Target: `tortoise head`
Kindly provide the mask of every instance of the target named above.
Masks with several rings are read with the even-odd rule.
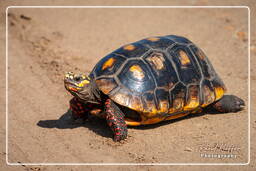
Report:
[[[75,74],[72,72],[67,72],[64,77],[64,85],[67,90],[74,96],[86,101],[90,99],[90,78],[84,74]]]

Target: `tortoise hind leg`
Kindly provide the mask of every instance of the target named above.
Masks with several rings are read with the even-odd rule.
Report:
[[[113,132],[114,134],[114,141],[120,141],[126,139],[127,135],[127,126],[124,119],[124,114],[119,108],[112,100],[108,99],[107,99],[105,103],[105,105],[106,119],[107,123]]]
[[[233,95],[224,95],[221,99],[214,103],[208,106],[209,107],[205,108],[211,112],[225,113],[232,112],[237,112],[241,110],[242,110],[245,105],[244,101],[238,97]]]

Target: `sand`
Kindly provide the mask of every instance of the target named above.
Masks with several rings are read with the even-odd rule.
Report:
[[[106,9],[94,8],[65,9],[33,8],[9,8],[8,15],[8,163],[142,163],[234,163],[248,163],[248,105],[248,12],[248,8],[204,9],[173,9],[140,9],[130,8],[126,9],[114,8]],[[128,139],[119,143],[113,142],[111,132],[104,120],[93,118],[89,121],[81,124],[70,123],[69,101],[72,97],[66,91],[63,85],[63,74],[67,71],[89,73],[98,61],[104,56],[123,45],[146,37],[167,35],[169,34],[181,35],[190,39],[204,51],[228,88],[227,94],[234,94],[244,99],[246,106],[244,110],[236,113],[196,115],[173,121],[150,126],[132,127],[128,129],[129,134]],[[111,169],[124,170],[161,170],[160,166],[31,166],[27,164],[20,166],[5,166],[5,111],[4,106],[1,110],[1,143],[1,163],[0,170],[81,170],[81,167],[91,170]],[[5,67],[3,62],[1,66],[2,79],[1,90],[4,94],[5,88]],[[248,166],[233,166],[233,169],[246,170],[255,170],[255,164]],[[255,38],[251,38],[251,61],[255,56]],[[205,154],[232,154],[232,157],[205,157]],[[1,10],[1,30],[4,34],[5,29],[4,25],[5,13]],[[251,71],[252,94],[256,78],[253,67]],[[255,136],[255,116],[251,120],[251,133]],[[207,168],[212,170],[223,169],[230,169],[229,165]],[[252,144],[251,153],[251,161],[255,160],[255,148]],[[193,1],[194,4],[205,5],[206,1]],[[2,60],[4,58],[5,47],[1,47]],[[175,169],[189,169],[185,166],[180,166]],[[5,95],[1,99],[1,104],[5,104]],[[252,111],[254,108],[253,101],[256,97],[252,96]],[[1,44],[6,39],[1,35]],[[2,2],[1,9],[8,4]],[[200,166],[195,166],[194,170],[198,170]],[[167,170],[173,168],[164,166]]]

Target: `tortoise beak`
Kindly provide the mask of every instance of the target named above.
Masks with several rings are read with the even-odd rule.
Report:
[[[73,72],[66,72],[64,76],[64,84],[66,89],[70,91],[74,91],[76,92],[80,89],[76,84],[75,80],[75,76]]]

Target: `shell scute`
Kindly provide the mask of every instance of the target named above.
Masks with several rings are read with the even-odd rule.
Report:
[[[121,47],[113,52],[113,53],[118,54],[127,58],[129,58],[142,57],[140,56],[147,52],[150,48],[136,42],[135,43],[129,44],[122,47]]]
[[[152,52],[147,55],[146,55],[143,57],[148,64],[149,64],[152,69],[152,74],[156,81],[157,86],[159,87],[163,87],[167,89],[171,89],[175,83],[176,84],[178,81],[178,77],[174,67],[171,62],[169,58],[165,53],[157,51],[152,51]]]
[[[95,72],[96,77],[102,76],[111,75],[115,74],[120,66],[122,65],[125,60],[124,58],[118,55],[114,54],[110,54],[103,58],[98,62],[93,70],[94,74]]]
[[[171,54],[173,62],[175,63],[175,67],[177,68],[177,72],[179,73],[179,77],[181,81],[185,84],[197,83],[201,80],[202,76],[198,67],[196,60],[195,60],[193,55],[187,46],[181,45],[175,45],[175,46],[167,50]]]
[[[146,92],[146,91],[154,89],[155,87],[154,81],[152,77],[149,73],[150,72],[146,66],[142,61],[136,60],[130,60],[130,61],[126,63],[126,65],[117,76],[120,81],[121,84],[129,89],[133,92],[140,93]]]

